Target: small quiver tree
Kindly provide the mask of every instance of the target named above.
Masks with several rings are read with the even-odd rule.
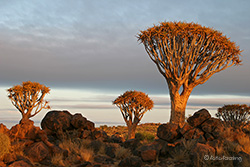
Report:
[[[23,82],[22,85],[17,85],[12,87],[7,90],[8,92],[8,96],[12,103],[18,110],[21,114],[22,116],[22,120],[21,118],[20,123],[26,122],[27,121],[32,117],[39,113],[42,109],[50,109],[50,106],[48,105],[48,101],[44,100],[46,94],[50,93],[50,88],[36,82],[26,81],[28,82]]]
[[[136,128],[143,116],[147,111],[152,109],[154,104],[153,102],[145,93],[137,91],[127,91],[122,95],[121,95],[113,101],[113,105],[114,104],[121,109],[120,110],[128,128],[128,139],[132,139],[135,138],[135,134]]]
[[[144,44],[146,51],[151,59],[156,65],[159,71],[165,78],[169,88],[171,103],[171,114],[170,121],[171,123],[184,124],[185,120],[185,111],[188,99],[192,91],[197,85],[205,83],[212,75],[234,65],[239,65],[241,61],[239,57],[241,52],[238,46],[233,42],[232,42],[220,32],[208,27],[204,27],[198,24],[181,22],[162,22],[161,24],[140,32],[138,35],[138,40]]]
[[[234,127],[235,128],[240,128],[244,127],[248,122],[249,124],[250,118],[250,106],[248,106],[245,104],[241,105],[237,104],[232,104],[234,105],[224,105],[223,107],[219,108],[218,107],[218,111],[215,115],[223,121],[224,121],[225,125]]]

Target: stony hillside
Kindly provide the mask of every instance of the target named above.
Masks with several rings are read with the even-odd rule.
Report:
[[[36,166],[43,167],[47,166],[100,167],[132,167],[145,167],[156,166],[160,167],[171,166],[243,166],[250,166],[250,147],[249,128],[237,129],[224,126],[220,119],[212,118],[206,108],[198,111],[188,118],[186,123],[182,126],[175,124],[159,124],[155,123],[142,124],[137,127],[136,139],[126,140],[127,128],[123,126],[112,127],[104,126],[95,129],[95,124],[80,114],[72,114],[67,111],[51,111],[46,114],[41,123],[42,129],[34,126],[34,122],[30,121],[13,126],[9,131],[4,124],[0,124],[0,166],[8,166],[12,167],[21,166]]]

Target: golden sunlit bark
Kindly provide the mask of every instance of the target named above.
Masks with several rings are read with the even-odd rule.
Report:
[[[170,122],[173,122],[183,124],[185,119],[185,110],[188,99],[194,87],[205,82],[214,74],[234,65],[239,65],[241,61],[239,58],[241,52],[238,46],[237,46],[221,33],[210,28],[204,27],[198,24],[179,22],[165,22],[141,32],[138,36],[138,40],[144,44],[146,52],[147,52],[150,58],[156,65],[160,73],[163,75],[167,82],[169,87],[171,103],[171,115]]]

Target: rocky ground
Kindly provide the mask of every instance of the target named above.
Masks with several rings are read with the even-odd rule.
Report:
[[[47,166],[94,167],[147,167],[154,166],[162,167],[171,166],[175,167],[196,166],[240,166],[244,167],[250,166],[250,147],[249,128],[237,129],[227,127],[218,119],[212,117],[206,109],[202,109],[193,114],[182,127],[176,124],[142,124],[137,127],[136,139],[126,140],[127,128],[122,126],[114,127],[101,126],[95,129],[95,124],[80,114],[72,114],[67,111],[51,111],[46,114],[41,123],[42,129],[34,126],[34,122],[30,121],[13,126],[9,131],[4,124],[0,124],[0,166],[6,166],[15,167],[22,166],[29,167],[34,166],[43,167]]]

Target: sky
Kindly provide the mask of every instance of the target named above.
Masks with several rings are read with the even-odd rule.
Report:
[[[73,113],[79,112],[95,122],[123,122],[120,111],[111,103],[116,97],[128,90],[137,90],[147,93],[155,102],[155,108],[151,111],[146,113],[142,121],[147,122],[168,122],[170,109],[168,87],[163,77],[158,71],[155,65],[150,59],[145,50],[143,45],[138,42],[136,37],[139,32],[165,21],[177,21],[194,22],[220,31],[237,44],[243,50],[242,55],[243,65],[232,67],[214,75],[205,83],[196,87],[193,91],[188,103],[186,115],[205,107],[215,112],[217,108],[225,104],[239,103],[250,104],[250,55],[250,13],[249,9],[250,1],[246,0],[212,0],[208,1],[192,0],[178,0],[174,1],[168,0],[105,0],[101,1],[93,0],[76,0],[72,1],[60,0],[45,0],[41,1],[25,0],[0,1],[0,121],[20,120],[20,115],[8,99],[6,90],[14,85],[20,84],[24,81],[35,81],[50,87],[52,92],[46,97],[50,102],[52,109],[66,109]],[[39,120],[45,115],[47,111],[42,111],[33,120]]]

